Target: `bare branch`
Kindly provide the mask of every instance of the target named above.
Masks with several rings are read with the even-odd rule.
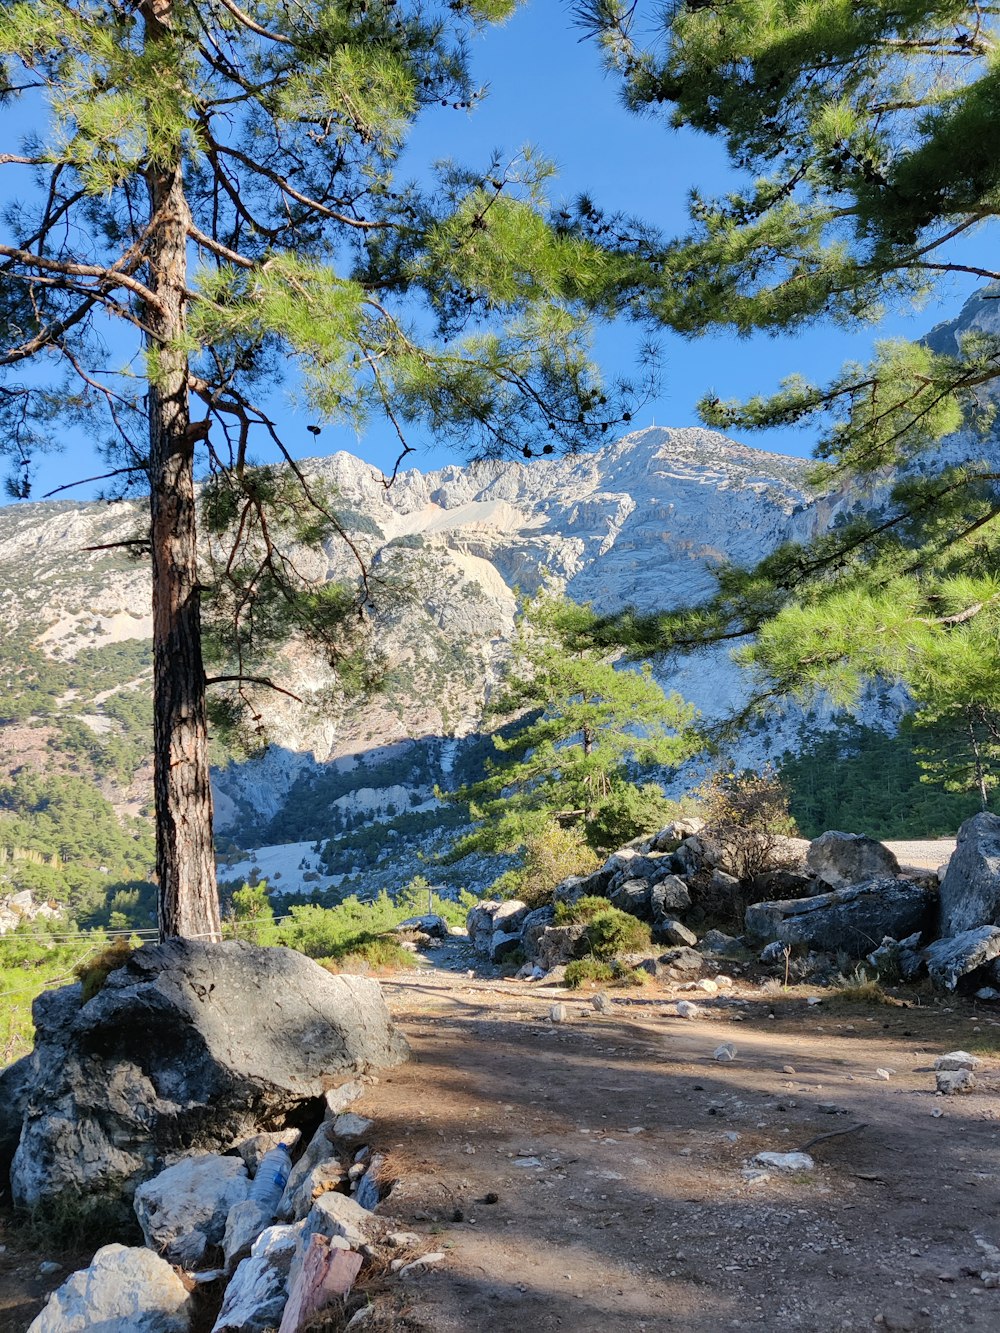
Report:
[[[237,674],[206,677],[205,682],[207,686],[223,683],[256,684],[270,689],[286,696],[299,703],[303,702],[301,697],[273,682],[270,678]]]

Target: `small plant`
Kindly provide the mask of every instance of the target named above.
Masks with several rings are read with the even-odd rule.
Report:
[[[649,948],[651,943],[650,929],[645,923],[613,906],[606,899],[593,895],[584,897],[572,904],[557,903],[555,910],[555,924],[564,925],[585,923],[584,939],[593,957],[597,959],[611,960],[622,954],[640,952]]]
[[[870,977],[862,965],[858,965],[854,972],[848,977],[842,977],[837,990],[838,997],[850,1003],[867,1004],[888,1004],[893,1002],[886,994],[877,978]]]
[[[504,898],[517,898],[532,908],[549,904],[554,886],[571,875],[585,875],[597,868],[598,860],[578,829],[561,827],[553,821],[543,829],[526,836],[521,865],[502,874],[490,889],[491,895]]]
[[[318,960],[325,969],[332,972],[352,972],[361,970],[390,971],[413,967],[414,955],[393,938],[384,935],[362,934],[353,937],[338,951],[329,957]]]
[[[127,940],[117,940],[97,954],[80,962],[73,970],[74,974],[82,983],[82,1003],[86,1003],[101,991],[109,974],[121,967],[127,962],[133,950],[132,944]]]
[[[738,773],[721,770],[712,775],[699,789],[705,826],[698,837],[719,844],[727,870],[742,881],[749,880],[775,867],[778,852],[783,839],[795,835],[796,827],[788,807],[788,796],[777,774],[769,767],[760,772],[745,771]]]
[[[569,989],[579,989],[588,984],[603,985],[614,987],[641,987],[649,982],[649,974],[642,970],[592,958],[573,961],[566,966],[564,981]]]

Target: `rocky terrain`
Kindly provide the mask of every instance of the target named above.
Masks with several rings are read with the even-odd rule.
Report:
[[[948,864],[929,870],[941,846],[910,847],[920,865],[901,865],[892,849],[860,834],[768,842],[769,865],[750,869],[741,832],[683,823],[619,849],[595,873],[555,885],[550,905],[483,901],[469,912],[466,932],[424,916],[398,926],[421,960],[383,983],[397,1027],[370,978],[335,976],[288,950],[177,941],[112,960],[106,977],[38,997],[36,1050],[0,1075],[0,1158],[9,1163],[13,1198],[40,1219],[76,1215],[121,1236],[91,1253],[38,1261],[1,1214],[0,1270],[9,1278],[0,1329],[20,1330],[50,1292],[29,1333],[98,1325],[112,1333],[310,1329],[389,1330],[679,1328],[986,1330],[996,1326],[1000,1288],[994,1103],[1000,1083],[996,975],[1000,946],[1000,818],[982,813],[961,828]],[[614,957],[645,985],[571,984],[570,967],[598,951],[594,915],[571,916],[587,903],[643,926],[648,946]],[[685,926],[720,895],[746,906],[741,935]]]
[[[225,762],[214,771],[218,832],[243,848],[315,841],[331,831],[433,808],[433,788],[467,776],[486,699],[512,633],[517,591],[534,592],[545,570],[564,582],[570,595],[608,612],[630,604],[645,610],[694,600],[711,590],[710,569],[721,561],[753,562],[784,540],[806,538],[835,521],[858,497],[810,492],[806,462],[745,448],[709,431],[652,429],[634,434],[595,453],[573,458],[404,473],[388,491],[369,466],[344,453],[309,463],[309,470],[335,484],[344,520],[375,574],[398,589],[380,615],[377,631],[386,666],[384,690],[352,705],[337,697],[326,668],[293,643],[274,673],[315,706],[302,708],[283,698],[268,700],[270,747],[248,762]],[[70,723],[101,747],[122,736],[122,719],[112,706],[124,694],[144,688],[149,664],[129,665],[150,633],[146,571],[113,546],[142,530],[142,506],[55,503],[0,509],[0,572],[7,594],[2,616],[10,642],[57,665],[119,663],[119,672],[104,689],[79,685],[48,697],[44,716],[22,710],[2,728],[4,766],[57,769],[64,746],[57,729]],[[694,701],[706,717],[719,717],[745,695],[746,683],[724,649],[695,660],[657,666],[664,682]],[[795,708],[786,719],[779,713],[747,742],[745,758],[758,761],[795,743],[801,713]],[[118,811],[136,814],[148,800],[148,769],[139,764],[129,782],[120,775],[100,779]],[[318,580],[349,575],[345,548],[301,553],[301,561]]]

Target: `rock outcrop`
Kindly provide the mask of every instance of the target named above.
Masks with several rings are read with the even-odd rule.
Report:
[[[846,950],[852,957],[863,957],[886,936],[898,939],[927,930],[934,922],[938,896],[924,886],[905,879],[882,878],[806,898],[754,904],[746,912],[746,933],[757,941],[774,941],[826,951]]]
[[[90,1266],[73,1274],[51,1297],[42,1311],[29,1326],[27,1333],[82,1333],[86,1330],[98,1330],[102,1333],[187,1333],[191,1326],[189,1291],[170,1264],[147,1249],[111,1244],[98,1250]]]
[[[807,867],[815,877],[833,889],[859,884],[864,881],[898,875],[901,868],[892,852],[881,843],[867,836],[828,830],[810,843],[806,856]]]
[[[406,1056],[406,1045],[394,1030],[377,982],[363,977],[334,976],[300,954],[281,948],[265,949],[237,941],[211,945],[177,940],[133,952],[126,965],[110,974],[101,992],[82,1005],[79,986],[40,996],[35,1004],[36,1044],[31,1060],[20,1139],[10,1177],[16,1201],[30,1208],[57,1195],[127,1197],[178,1148],[221,1151],[254,1134],[312,1114],[328,1090],[359,1072],[397,1063]]]
[[[941,885],[940,908],[940,931],[942,935],[952,936],[983,925],[1000,924],[1000,817],[982,811],[966,821],[959,830],[956,847]]]

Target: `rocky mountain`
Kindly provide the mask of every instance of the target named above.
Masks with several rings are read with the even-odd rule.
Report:
[[[704,429],[638,431],[594,453],[568,458],[404,472],[388,490],[371,466],[344,452],[309,462],[307,470],[335,485],[342,517],[375,574],[405,592],[380,611],[376,632],[386,661],[385,689],[353,705],[331,694],[328,669],[296,645],[289,646],[274,674],[320,707],[301,708],[280,696],[270,707],[270,746],[261,757],[220,763],[215,775],[218,831],[233,844],[234,875],[246,871],[235,850],[294,843],[294,871],[309,882],[331,883],[352,868],[350,852],[334,865],[320,855],[320,841],[331,834],[350,834],[373,819],[436,827],[434,784],[451,785],[485,752],[479,732],[484,705],[512,632],[518,589],[531,594],[546,573],[563,581],[570,596],[608,612],[629,604],[645,610],[690,603],[712,590],[711,568],[723,562],[753,563],[783,541],[808,539],[856,503],[856,495],[810,491],[807,462],[751,449]],[[146,570],[115,545],[142,530],[142,504],[78,504],[63,502],[0,509],[0,573],[7,701],[1,709],[3,768],[63,766],[67,724],[78,745],[99,751],[136,741],[137,707],[148,674],[149,596]],[[660,668],[663,681],[693,701],[707,718],[720,716],[744,695],[748,685],[723,649]],[[127,756],[100,778],[118,809],[136,814],[148,798],[148,771],[139,754],[129,774]],[[758,760],[793,743],[802,713],[776,717],[748,742],[747,758]],[[348,551],[335,543],[300,556],[317,579],[349,576]]]

